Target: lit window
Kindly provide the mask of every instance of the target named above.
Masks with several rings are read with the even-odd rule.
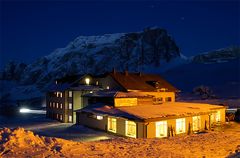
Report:
[[[171,102],[172,100],[172,98],[170,97],[166,97],[165,100],[167,102]]]
[[[50,101],[49,106],[52,107],[52,102],[51,103]]]
[[[56,96],[58,97],[62,97],[62,92],[56,92]]]
[[[108,120],[108,131],[110,131],[116,133],[116,119],[114,118],[109,117]]]
[[[89,78],[85,78],[85,82],[87,86],[88,85],[90,84],[90,79]]]
[[[200,130],[201,126],[201,123],[200,116],[195,116],[191,119],[193,119],[193,131],[197,131]]]
[[[100,82],[96,81],[96,85],[100,84],[98,83]]]
[[[156,122],[156,137],[160,137],[159,138],[163,137],[167,137],[167,127],[168,129],[167,125],[167,121],[159,121],[161,122]]]
[[[165,88],[160,88],[159,91],[162,92],[166,92],[168,90]]]
[[[60,120],[63,120],[63,116],[61,114],[60,116]]]
[[[220,120],[220,115],[221,117],[220,111],[217,111],[216,116],[216,121],[219,122]]]
[[[110,89],[109,85],[108,87],[107,85],[106,89]]]
[[[61,99],[63,97],[63,93],[62,92],[59,92],[60,94]]]
[[[176,134],[185,133],[185,118],[180,118],[182,119],[176,119]]]
[[[69,109],[72,109],[72,103],[69,103]]]
[[[72,91],[69,91],[68,93],[68,97],[72,97]]]
[[[70,114],[69,117],[68,121],[71,122],[72,122],[72,116]]]
[[[56,108],[58,108],[58,103],[56,103]]]
[[[53,102],[53,108],[55,108],[55,102]]]
[[[103,120],[103,116],[99,115],[96,116],[97,120]]]
[[[217,111],[217,113],[212,113],[211,118],[211,123],[215,122],[219,122],[220,120],[220,111]]]
[[[63,105],[62,107],[62,103],[60,103],[60,109],[62,109]]]
[[[136,123],[132,121],[127,121],[125,122],[126,124],[126,129],[125,133],[126,131],[126,136],[127,136],[131,137],[136,138]]]

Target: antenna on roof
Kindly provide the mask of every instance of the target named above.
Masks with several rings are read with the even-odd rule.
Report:
[[[141,76],[142,76],[142,72],[139,72],[138,75]]]
[[[125,76],[128,76],[128,72],[129,71],[125,70]]]
[[[116,74],[116,70],[117,69],[113,68],[112,73],[115,74]]]

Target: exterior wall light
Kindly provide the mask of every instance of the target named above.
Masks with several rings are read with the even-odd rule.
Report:
[[[103,120],[103,116],[99,115],[96,116],[97,120]]]
[[[89,78],[85,78],[85,82],[87,86],[88,85],[90,84],[90,79]]]

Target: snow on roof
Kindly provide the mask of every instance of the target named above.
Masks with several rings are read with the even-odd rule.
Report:
[[[105,90],[101,90],[103,91],[98,91],[91,93],[83,95],[86,97],[110,97],[114,98],[112,97],[117,98],[132,98],[147,97],[153,97],[150,95],[144,94],[140,92],[121,92],[117,91]]]
[[[130,119],[139,120],[139,118],[133,115],[120,110],[121,109],[115,108],[112,106],[107,105],[102,103],[96,103],[98,104],[90,105],[82,109],[76,110],[76,112],[85,112],[99,114],[103,114],[104,116],[104,114],[113,116],[118,117],[122,117]]]
[[[121,86],[127,90],[136,90],[153,91],[157,91],[157,89],[165,88],[167,91],[174,92],[179,91],[168,82],[159,75],[155,74],[134,73],[127,72],[123,73],[119,72],[113,72],[108,74],[117,81]],[[157,87],[153,84],[158,83],[158,87]]]
[[[141,93],[142,92],[118,92],[115,94],[115,98],[132,98],[147,97],[153,97],[153,96]]]
[[[69,89],[74,90],[80,90],[78,91],[85,90],[99,90],[101,89],[97,86],[89,85],[79,85],[76,87],[72,87]]]
[[[49,89],[47,90],[51,92],[60,91],[64,91],[70,87],[70,84],[66,83],[62,83],[64,84],[54,84],[50,85]]]
[[[117,92],[117,91],[103,90],[99,91],[98,91],[91,93],[85,94],[84,97],[114,97],[114,96]]]
[[[115,108],[111,106],[102,105],[94,106],[90,106],[86,108],[80,110],[76,110],[79,112],[81,111],[90,112],[104,114],[106,114],[118,117],[123,117],[129,119],[149,120],[152,119],[160,119],[172,117],[181,117],[186,116],[197,115],[205,113],[210,113],[218,109],[224,108],[226,107],[215,105],[197,103],[175,102],[166,102],[166,103],[155,105],[154,104],[150,105],[128,106],[119,107]]]

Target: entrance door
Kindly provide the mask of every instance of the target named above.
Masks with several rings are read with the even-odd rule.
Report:
[[[201,126],[201,123],[200,116],[195,116],[191,119],[193,119],[193,131],[197,131],[200,130]]]
[[[167,121],[159,121],[161,122],[156,122],[156,137],[160,138],[163,137],[167,137]]]

